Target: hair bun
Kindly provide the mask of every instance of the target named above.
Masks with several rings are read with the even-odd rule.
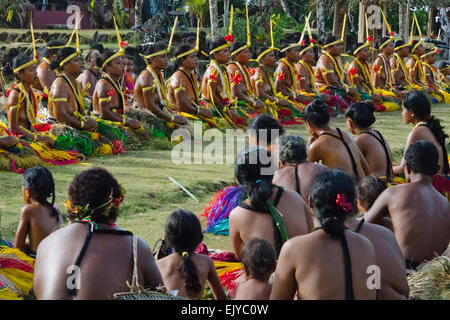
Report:
[[[344,230],[344,225],[342,221],[338,220],[338,218],[336,217],[328,217],[323,220],[322,221],[322,227],[325,232],[335,238],[338,238],[343,234]]]

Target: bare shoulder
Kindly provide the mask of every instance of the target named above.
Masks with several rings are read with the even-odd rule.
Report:
[[[287,200],[295,202],[298,205],[304,205],[306,204],[303,198],[295,191],[287,189],[284,189],[283,196],[284,198],[285,196]],[[298,207],[295,208],[298,209]]]
[[[170,80],[169,84],[172,89],[174,89],[178,87],[180,87],[180,85],[185,85],[184,76],[181,71],[176,71],[172,76],[170,79]]]
[[[227,69],[229,73],[234,74],[235,72],[239,72],[238,69],[238,67],[233,63],[231,63],[227,65]]]

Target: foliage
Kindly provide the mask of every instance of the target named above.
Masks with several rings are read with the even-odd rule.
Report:
[[[5,27],[9,26],[10,27],[20,27],[19,10],[20,1],[18,0],[0,0],[0,26]]]
[[[130,17],[129,13],[124,11],[123,9],[123,5],[121,0],[115,0],[113,3],[113,16],[115,17],[117,24],[120,29],[128,28],[130,23]]]
[[[209,1],[207,0],[186,0],[186,4],[188,7],[188,11],[190,14],[198,16],[200,20],[200,25],[202,28],[203,24],[204,16],[208,13],[209,7]]]

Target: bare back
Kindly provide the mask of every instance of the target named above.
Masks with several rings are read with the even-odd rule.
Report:
[[[375,202],[372,207],[366,215],[367,221],[378,223],[386,214],[390,214],[392,221],[395,236],[403,254],[404,258],[411,261],[420,262],[434,258],[436,254],[440,255],[447,249],[450,239],[450,206],[446,198],[444,197],[432,186],[431,183],[417,182],[409,183],[392,187],[384,191]]]
[[[346,220],[346,226],[356,232],[359,226],[358,233],[370,240],[374,247],[377,264],[380,268],[381,288],[378,299],[387,300],[403,300],[408,298],[408,286],[406,276],[404,259],[400,248],[392,231],[382,226],[351,218]]]
[[[240,207],[236,207],[230,214],[229,223],[230,237],[235,255],[239,260],[241,257],[241,246],[249,239],[255,237],[269,241],[276,251],[273,221],[272,215],[265,213],[257,212]],[[295,191],[288,190],[284,190],[279,202],[277,208],[283,215],[282,219],[286,227],[289,238],[299,235],[306,234],[312,230],[312,216],[310,211],[302,197],[298,195]],[[275,188],[272,195],[267,201],[274,203],[277,191]]]
[[[325,171],[330,169],[324,165],[317,163],[310,163],[306,162],[304,163],[298,164],[297,170],[299,185],[299,190],[297,190],[297,186],[295,174],[295,165],[290,165],[281,169],[276,172],[272,181],[276,185],[281,186],[287,189],[293,190],[299,192],[305,201],[308,202],[310,191],[315,180],[316,176]]]
[[[367,133],[363,133],[355,138],[356,142],[364,157],[367,161],[371,171],[371,173],[379,177],[382,176],[391,176],[392,158],[391,150],[387,142],[381,134],[372,130]],[[382,142],[384,142],[384,148]]]
[[[332,238],[321,229],[310,234],[293,238],[284,245],[279,258],[271,295],[271,299],[276,300],[292,299],[296,292],[299,299],[310,300],[342,300],[346,298],[345,266],[343,248],[339,240]],[[347,229],[345,235],[347,240],[350,257],[352,285],[355,299],[372,300],[376,299],[376,291],[367,287],[367,279],[371,274],[366,272],[368,267],[377,263],[373,246],[368,239]]]
[[[69,267],[74,265],[83,245],[87,232],[87,225],[75,223],[61,229],[53,233],[42,242],[38,248],[35,267],[34,290],[38,299],[62,300],[87,300],[112,299],[114,293],[130,291],[125,281],[132,281],[133,263],[132,236],[93,233],[88,245],[84,256],[80,264],[80,288],[75,296],[69,295],[66,283],[70,274],[66,272]],[[163,283],[150,250],[146,243],[139,239],[137,256],[139,284],[145,287],[149,286],[154,288]],[[120,228],[101,225],[103,229],[115,229],[120,230]]]
[[[344,139],[350,150],[350,154],[343,142],[339,137],[339,135],[336,129],[332,128],[330,132],[322,133],[314,142],[310,144],[308,152],[308,162],[318,162],[320,161],[325,165],[334,170],[340,170],[356,178],[358,174],[360,178],[366,177],[361,160],[365,161],[355,141],[348,133],[341,131]],[[355,163],[356,168],[353,167]],[[354,163],[352,160],[353,157]]]

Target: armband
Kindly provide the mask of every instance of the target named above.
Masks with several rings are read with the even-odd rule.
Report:
[[[85,122],[82,120],[80,120],[80,127],[81,129],[84,128]]]

